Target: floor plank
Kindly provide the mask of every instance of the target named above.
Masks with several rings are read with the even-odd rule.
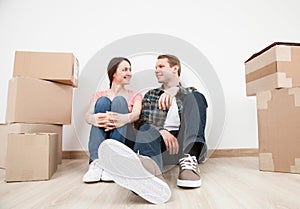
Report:
[[[200,165],[202,175],[203,183],[202,187],[197,189],[181,189],[176,186],[176,180],[178,172],[178,167],[175,167],[166,173],[166,179],[172,190],[172,196],[169,202],[165,204],[157,205],[150,204],[138,196],[127,190],[120,187],[114,183],[106,183],[102,182],[94,184],[86,184],[81,182],[82,175],[85,173],[88,167],[86,160],[79,159],[75,160],[64,160],[50,181],[23,182],[7,183],[4,181],[5,175],[5,170],[0,169],[0,208],[4,209],[13,208],[32,209],[50,208],[71,209],[126,208],[163,208],[175,209],[179,208],[234,209],[248,209],[258,208],[265,209],[287,209],[300,209],[300,175],[296,174],[269,172],[262,172],[258,170],[258,161],[257,157],[236,157],[234,158],[211,158],[204,163]]]

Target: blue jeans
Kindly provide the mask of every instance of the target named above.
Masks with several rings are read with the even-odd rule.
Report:
[[[133,129],[132,124],[127,124],[119,128],[108,131],[104,131],[104,129],[92,125],[90,132],[89,142],[88,146],[89,148],[89,152],[90,156],[89,163],[98,158],[98,149],[101,143],[106,139],[114,139],[123,143],[132,148],[133,144],[132,136],[134,132]],[[129,112],[128,107],[127,101],[124,97],[120,96],[115,97],[112,101],[106,96],[101,96],[96,102],[94,110],[94,113],[105,113],[109,111],[125,114]]]
[[[175,155],[169,155],[169,153],[166,149],[163,139],[159,132],[153,125],[147,124],[142,125],[137,133],[136,138],[134,149],[135,152],[138,152],[142,155],[148,156],[152,158],[158,165],[163,172],[163,166],[167,164],[177,164],[179,159],[183,156],[184,153],[189,153],[189,150],[185,149],[190,145],[196,142],[199,142],[205,144],[206,141],[205,136],[206,116],[207,104],[205,97],[201,93],[197,92],[193,92],[193,93],[186,95],[183,101],[183,108],[180,119],[181,123],[178,131],[170,131],[178,140],[179,145],[180,149],[179,154]],[[198,158],[202,158],[204,153],[201,153],[200,156],[195,156]]]

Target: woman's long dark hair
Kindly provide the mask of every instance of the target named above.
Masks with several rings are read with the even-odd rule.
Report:
[[[109,83],[109,88],[111,88],[113,79],[113,75],[114,75],[120,63],[124,60],[128,62],[131,67],[131,64],[129,60],[127,58],[123,57],[114,57],[116,58],[112,58],[109,63],[107,69],[107,73],[109,78],[110,84]]]

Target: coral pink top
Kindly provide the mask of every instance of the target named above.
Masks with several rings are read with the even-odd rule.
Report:
[[[129,95],[128,106],[129,112],[132,112],[133,107],[135,102],[138,101],[142,101],[143,96],[142,95],[141,93],[137,93],[131,90],[128,90]],[[96,102],[101,96],[107,96],[107,91],[109,90],[104,90],[106,91],[99,91],[95,93],[92,99],[92,102]]]

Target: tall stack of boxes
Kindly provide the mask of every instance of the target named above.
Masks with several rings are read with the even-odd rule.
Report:
[[[36,52],[16,51],[14,63],[13,77],[9,82],[6,116],[6,124],[0,126],[1,142],[0,168],[1,167],[6,169],[6,182],[17,181],[46,180],[51,178],[57,168],[57,164],[61,163],[62,157],[62,126],[66,124],[71,124],[73,91],[78,85],[78,70],[79,66],[78,61],[72,53]]]
[[[300,43],[293,43],[275,42],[266,48],[250,57],[245,63],[246,79],[246,86],[247,96],[251,96],[256,95],[257,107],[258,128],[259,148],[259,169],[263,171],[270,171],[296,173],[300,173]]]

